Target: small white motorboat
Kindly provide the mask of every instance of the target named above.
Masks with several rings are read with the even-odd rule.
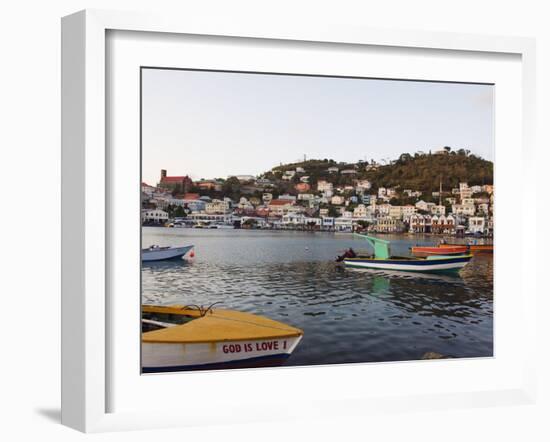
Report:
[[[188,246],[176,247],[162,247],[157,245],[153,245],[148,248],[143,249],[141,254],[142,258],[142,262],[161,261],[163,260],[180,259],[190,252],[192,253],[193,245]]]

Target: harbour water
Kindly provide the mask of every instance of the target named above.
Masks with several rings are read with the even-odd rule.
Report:
[[[284,231],[166,228],[144,227],[142,231],[143,248],[154,244],[176,246],[194,244],[195,256],[191,262],[171,261],[142,264],[142,303],[210,305],[217,302],[219,307],[259,314],[304,329],[304,338],[285,365],[301,365],[416,360],[429,351],[456,358],[493,356],[493,255],[478,254],[457,276],[372,271],[365,269],[346,269],[334,262],[335,257],[348,247],[353,247],[355,251],[367,250],[366,241],[350,234]],[[426,236],[386,236],[392,243],[392,254],[407,254],[410,246],[435,244],[437,238]]]

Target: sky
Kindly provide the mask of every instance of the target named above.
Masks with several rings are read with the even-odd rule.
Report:
[[[188,175],[193,179],[226,178],[231,175],[258,175],[280,164],[309,159],[333,159],[339,162],[356,162],[360,160],[391,160],[406,152],[437,150],[445,146],[468,149],[475,154],[492,161],[494,157],[494,87],[490,85],[324,77],[153,69],[143,69],[142,74],[142,178],[153,186],[160,180],[160,169],[166,169],[169,175]]]

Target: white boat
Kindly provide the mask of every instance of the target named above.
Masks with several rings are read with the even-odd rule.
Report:
[[[188,253],[193,249],[193,245],[188,246],[176,247],[162,247],[154,245],[147,248],[143,249],[141,254],[142,258],[142,262],[160,261],[165,260],[176,259],[184,257]]]
[[[234,226],[231,224],[227,224],[217,223],[219,224],[214,224],[215,228],[220,229],[234,229]],[[212,226],[211,227],[212,229]]]
[[[348,267],[357,268],[365,268],[379,270],[436,273],[440,272],[444,273],[459,272],[472,259],[472,255],[467,254],[450,256],[442,255],[430,255],[425,258],[401,256],[393,256],[390,254],[389,241],[383,240],[365,235],[355,234],[367,240],[374,250],[374,255],[368,256],[357,255],[348,251],[336,260],[342,262]]]
[[[254,367],[280,365],[285,362],[302,339],[303,331],[299,329],[265,317],[238,311],[175,305],[170,306],[144,305],[142,309],[142,372],[147,373],[207,369]]]

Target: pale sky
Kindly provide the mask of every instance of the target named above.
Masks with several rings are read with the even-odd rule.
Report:
[[[401,153],[442,149],[446,144],[454,149],[464,148],[493,162],[494,86],[487,85],[279,75],[151,69],[142,69],[142,175],[145,182],[154,186],[159,180],[161,169],[167,169],[169,175],[188,175],[193,179],[221,177],[225,178],[229,175],[258,175],[281,163],[297,162],[305,157],[346,161],[396,159]]]

